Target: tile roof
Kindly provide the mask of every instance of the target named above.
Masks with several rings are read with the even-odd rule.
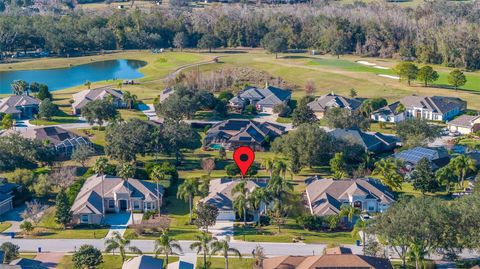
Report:
[[[307,104],[314,112],[325,112],[329,108],[336,107],[345,108],[350,110],[355,111],[360,108],[362,103],[360,100],[349,98],[332,93],[327,94],[317,98],[313,101]]]
[[[128,183],[119,177],[106,175],[103,183],[104,189],[104,198],[113,198],[118,194],[127,194],[130,189],[131,198],[138,198],[143,199],[146,201],[153,201],[157,200],[156,184],[150,182],[129,178]],[[71,211],[76,214],[82,213],[101,214],[102,206],[101,195],[101,189],[102,177],[98,175],[93,175],[87,179],[77,196],[74,203],[71,208]],[[163,196],[164,188],[160,186],[160,195]]]
[[[464,110],[466,106],[466,102],[461,99],[456,97],[452,97],[436,96],[428,97],[412,95],[413,96],[406,96],[399,101],[406,107],[415,107],[425,109],[425,110],[437,113],[445,113],[457,108]]]
[[[363,179],[341,180],[335,180],[328,178],[319,178],[315,176],[305,181],[309,182],[306,189],[307,197],[309,198],[310,206],[312,213],[316,215],[329,215],[338,214],[343,201],[349,201],[351,196],[359,196],[377,200],[382,203],[389,204],[394,201],[394,197],[387,187],[381,184],[377,181],[369,178]]]
[[[110,95],[114,97],[114,98],[121,99],[123,98],[123,94],[121,90],[114,89],[110,86],[106,86],[94,89],[89,89],[73,94],[73,98],[74,104],[73,102],[72,107],[76,109],[80,109],[88,103],[95,100],[101,100],[105,98],[106,96]]]
[[[40,100],[37,99],[33,97],[26,95],[13,95],[0,100],[0,112],[2,113],[11,114],[15,113],[19,113],[23,112],[16,108],[18,107],[29,106],[37,106],[40,104]]]

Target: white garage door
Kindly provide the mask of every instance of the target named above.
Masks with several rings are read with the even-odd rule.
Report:
[[[217,218],[218,221],[226,220],[230,220],[231,221],[235,220],[235,216],[234,212],[230,211],[219,211],[219,214]]]

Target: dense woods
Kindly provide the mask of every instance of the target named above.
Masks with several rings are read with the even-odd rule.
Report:
[[[254,7],[246,5],[226,5],[200,9],[178,8],[165,9],[157,8],[145,13],[139,10],[128,11],[124,10],[109,11],[110,14],[86,14],[81,11],[70,11],[64,15],[36,15],[13,12],[6,12],[0,18],[0,50],[4,56],[7,52],[27,50],[40,48],[63,55],[102,50],[121,49],[143,49],[177,47],[179,48],[196,47],[211,49],[219,47],[268,47],[269,42],[286,39],[288,49],[315,49],[323,53],[331,53],[337,55],[349,53],[379,57],[392,57],[416,60],[426,63],[434,63],[461,68],[480,69],[480,4],[476,2],[459,3],[455,2],[434,1],[424,3],[416,8],[407,8],[389,4],[371,4],[357,3],[349,5],[325,2],[312,4]]]

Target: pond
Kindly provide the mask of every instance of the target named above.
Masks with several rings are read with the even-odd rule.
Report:
[[[143,74],[137,70],[147,64],[145,61],[120,59],[117,60],[112,60],[96,62],[65,68],[34,70],[0,71],[0,94],[7,94],[12,93],[11,88],[12,82],[16,80],[24,80],[30,83],[36,82],[48,85],[50,92],[84,84],[87,81],[95,82],[98,81],[120,79],[135,79],[143,77]]]

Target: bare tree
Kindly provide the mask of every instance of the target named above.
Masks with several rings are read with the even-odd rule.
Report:
[[[73,184],[76,178],[76,167],[64,166],[66,167],[60,167],[56,168],[51,172],[50,177],[54,186],[55,186],[60,189],[65,189],[69,187],[69,186]]]
[[[308,80],[305,85],[305,93],[308,95],[313,95],[316,89],[316,87],[314,81],[310,80]]]
[[[215,162],[214,158],[203,158],[201,164],[202,169],[206,172],[209,177],[211,173],[215,168]]]
[[[21,216],[26,220],[31,220],[35,225],[36,226],[40,220],[44,211],[48,208],[48,207],[42,204],[37,200],[34,200],[30,202],[26,202],[26,209],[22,212]]]

